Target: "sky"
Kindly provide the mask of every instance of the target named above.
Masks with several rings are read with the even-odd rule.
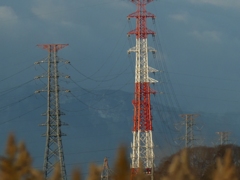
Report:
[[[4,78],[20,71],[47,56],[47,53],[37,47],[36,44],[55,43],[68,43],[69,47],[59,51],[59,56],[70,61],[80,72],[97,80],[110,79],[118,76],[113,83],[107,81],[98,84],[97,88],[101,89],[114,88],[121,88],[126,91],[133,92],[134,62],[128,58],[126,51],[130,48],[129,41],[126,35],[135,25],[135,20],[127,21],[126,16],[135,11],[135,5],[126,0],[106,0],[102,1],[92,0],[75,1],[53,0],[36,0],[17,2],[2,0],[0,6],[0,21],[1,55],[2,59],[0,76]],[[183,0],[179,1],[169,0],[159,0],[151,3],[147,6],[148,10],[156,15],[156,24],[152,26],[152,21],[147,21],[150,27],[154,27],[161,44],[161,52],[167,65],[168,73],[176,95],[181,105],[192,112],[208,111],[218,113],[228,111],[238,111],[239,107],[239,59],[240,54],[239,47],[239,27],[238,23],[240,3],[236,0],[227,1],[221,0]],[[39,74],[33,71],[12,79],[3,85],[2,89],[10,88],[21,82]],[[83,81],[82,86],[88,88],[96,88],[94,81]],[[75,81],[82,78],[76,75]]]
[[[133,29],[135,25],[134,18],[129,23],[126,16],[136,10],[136,6],[127,0],[84,0],[80,1],[74,0],[30,0],[18,1],[0,0],[0,50],[1,54],[0,71],[0,91],[3,92],[32,80],[34,77],[43,73],[44,67],[32,65],[37,61],[47,57],[47,52],[36,46],[38,44],[59,43],[70,44],[59,52],[59,56],[72,62],[70,66],[61,65],[61,71],[71,76],[73,80],[86,89],[100,90],[104,89],[121,90],[129,92],[134,92],[134,55],[129,56],[126,51],[135,44],[134,37],[128,39],[127,32]],[[207,112],[220,117],[227,113],[232,112],[236,113],[240,111],[240,73],[239,69],[240,65],[240,26],[238,22],[240,15],[240,0],[156,0],[147,6],[148,11],[156,15],[155,25],[150,19],[148,23],[149,27],[155,31],[158,39],[158,50],[162,58],[156,60],[149,54],[149,62],[153,68],[157,61],[163,61],[167,64],[163,72],[169,75],[169,81],[156,84],[153,88],[161,87],[163,83],[170,86],[172,91],[167,90],[163,92],[162,96],[176,97],[180,106],[185,112],[196,113]],[[150,76],[161,82],[161,72]],[[76,84],[64,84],[69,89],[74,88]],[[149,38],[149,45],[154,46],[151,36]]]

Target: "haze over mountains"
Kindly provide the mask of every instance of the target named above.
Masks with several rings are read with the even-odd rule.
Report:
[[[87,173],[88,162],[94,162],[98,164],[102,164],[103,158],[108,156],[111,167],[114,160],[116,151],[121,143],[125,144],[128,148],[130,154],[130,144],[132,140],[132,132],[131,134],[132,125],[133,107],[131,103],[133,97],[133,93],[121,91],[107,90],[92,91],[87,92],[76,87],[71,90],[74,95],[62,93],[60,97],[61,103],[61,110],[67,115],[61,116],[62,121],[68,123],[68,126],[62,126],[62,132],[68,135],[63,137],[63,143],[66,165],[69,172],[74,166],[81,166],[84,172]],[[46,111],[46,94],[32,94],[41,85],[33,85],[22,86],[14,92],[16,97],[29,97],[18,101],[16,98],[17,103],[7,106],[2,109],[1,122],[1,142],[5,142],[7,134],[11,132],[17,135],[17,139],[25,141],[30,152],[33,157],[35,166],[41,169],[43,160],[45,141],[45,137],[40,136],[46,132],[46,126],[40,127],[38,125],[46,122],[46,117],[40,115]],[[173,107],[167,107],[154,101],[153,95],[152,109],[153,115],[153,126],[154,128],[153,135],[155,147],[156,163],[158,163],[161,158],[172,154],[184,146],[184,143],[180,144],[178,138],[184,135],[185,128],[183,124],[181,126],[182,119],[177,115],[181,112]],[[240,113],[235,113],[231,112],[220,115],[218,114],[201,112],[199,117],[196,120],[197,125],[201,130],[201,134],[196,127],[195,135],[198,140],[195,145],[208,145],[213,146],[212,142],[217,143],[217,138],[216,131],[224,131],[231,130],[232,134],[231,140],[236,144],[236,133],[238,129],[238,123],[237,118],[240,117]],[[0,108],[10,103],[10,99],[7,95],[0,103]],[[1,143],[2,151],[5,144]]]

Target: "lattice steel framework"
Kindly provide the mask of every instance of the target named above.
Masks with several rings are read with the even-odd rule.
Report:
[[[148,66],[148,51],[156,51],[152,48],[148,47],[147,38],[149,34],[154,35],[155,32],[147,28],[147,18],[154,18],[156,16],[146,11],[146,5],[154,0],[131,0],[137,7],[137,11],[129,15],[128,14],[128,19],[132,18],[136,18],[136,28],[128,33],[128,35],[136,35],[136,46],[129,49],[127,53],[135,52],[136,56],[135,69],[135,89],[134,98],[132,102],[134,107],[133,126],[133,141],[131,145],[132,149],[131,158],[132,160],[131,165],[131,169],[132,177],[137,174],[140,167],[140,163],[142,163],[144,169],[147,174],[153,175],[154,161],[154,155],[153,148],[154,146],[152,138],[152,119],[151,110],[150,95],[156,92],[150,88],[150,83],[157,83],[158,81],[149,77],[149,72],[157,72],[157,70]]]
[[[219,135],[219,139],[218,140],[220,145],[225,145],[231,142],[229,140],[230,132],[215,132]]]
[[[101,180],[111,180],[111,176],[112,172],[110,168],[109,169],[108,159],[106,158],[104,158],[103,167],[101,174]]]
[[[47,132],[42,136],[46,136],[46,144],[45,149],[43,169],[46,180],[50,177],[56,163],[59,163],[61,171],[61,176],[62,180],[66,180],[67,178],[65,165],[64,161],[64,157],[62,141],[61,137],[67,135],[61,132],[61,126],[68,125],[60,120],[60,115],[64,115],[64,113],[60,111],[59,92],[62,91],[59,87],[58,78],[63,75],[58,72],[58,63],[61,62],[69,63],[69,61],[62,60],[57,56],[57,52],[64,47],[68,46],[68,44],[42,44],[37,46],[48,51],[48,57],[41,61],[35,63],[35,64],[46,63],[48,64],[48,69],[46,73],[40,76],[36,77],[36,79],[46,77],[48,81],[46,88],[42,90],[36,91],[37,93],[42,92],[47,92],[47,112],[42,115],[47,116],[47,120],[42,126],[47,126]],[[69,92],[69,89],[64,91]],[[70,76],[64,76],[67,78]]]
[[[196,125],[195,122],[194,118],[195,118],[199,115],[197,114],[184,114],[180,115],[180,116],[185,119],[185,136],[183,138],[185,141],[185,146],[186,148],[191,147],[193,147],[195,138],[194,137],[193,127]]]

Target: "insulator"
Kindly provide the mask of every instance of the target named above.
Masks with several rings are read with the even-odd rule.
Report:
[[[153,24],[155,24],[155,17],[152,18]]]
[[[156,55],[155,51],[152,51],[153,58],[156,58]]]

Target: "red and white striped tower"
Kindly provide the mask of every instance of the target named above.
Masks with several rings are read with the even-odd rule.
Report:
[[[132,158],[131,168],[132,178],[136,173],[137,175],[141,162],[144,169],[147,174],[153,175],[154,161],[153,143],[152,136],[152,120],[150,99],[150,95],[156,93],[150,88],[150,84],[158,82],[158,81],[149,77],[149,72],[157,72],[157,70],[148,66],[148,51],[156,51],[152,48],[148,47],[147,38],[149,34],[154,35],[155,32],[147,28],[147,18],[155,18],[155,15],[150,13],[146,11],[146,5],[154,0],[131,0],[137,7],[137,11],[129,15],[128,19],[132,18],[136,18],[136,28],[128,33],[128,35],[136,34],[136,46],[129,49],[128,53],[132,52],[136,52],[135,77],[135,91],[134,100],[132,101],[134,108],[134,115],[133,120],[134,124],[133,129],[133,141],[131,145],[132,149],[131,160]]]

